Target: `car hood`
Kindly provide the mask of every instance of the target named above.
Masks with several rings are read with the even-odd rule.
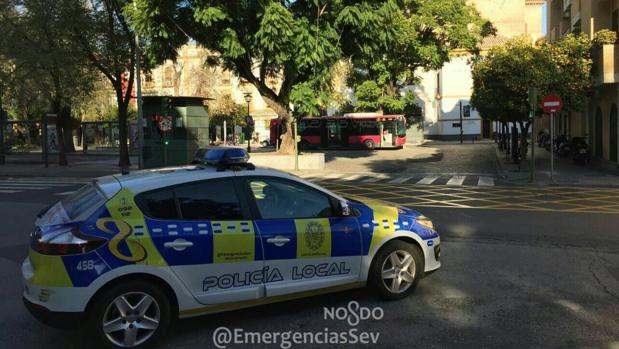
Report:
[[[423,239],[431,239],[438,236],[437,232],[422,225],[417,222],[418,218],[424,216],[420,212],[408,208],[396,206],[379,200],[367,199],[358,199],[348,199],[349,205],[360,213],[360,221],[371,221],[375,227],[384,225],[394,224],[397,231],[407,230],[418,235]]]

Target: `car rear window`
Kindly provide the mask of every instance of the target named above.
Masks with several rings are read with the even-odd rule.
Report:
[[[60,202],[70,220],[74,220],[85,212],[96,206],[99,206],[105,203],[106,199],[102,193],[98,190],[96,186],[92,184],[88,184],[67,197]]]

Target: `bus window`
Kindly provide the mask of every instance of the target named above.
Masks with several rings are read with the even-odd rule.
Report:
[[[299,135],[304,136],[320,136],[320,120],[316,120],[312,119],[314,120],[300,120],[298,124],[298,131]]]
[[[399,119],[397,120],[396,121],[396,135],[399,137],[405,137],[406,135],[406,124],[404,120]]]
[[[359,134],[362,135],[378,135],[379,133],[379,129],[378,122],[374,119],[369,119],[365,120],[360,120],[359,123]]]

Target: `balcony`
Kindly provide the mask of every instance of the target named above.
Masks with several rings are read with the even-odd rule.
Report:
[[[595,85],[618,83],[619,81],[619,45],[615,44],[608,44],[594,49],[593,54],[593,74]]]

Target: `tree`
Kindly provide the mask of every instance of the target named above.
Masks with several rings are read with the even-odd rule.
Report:
[[[353,57],[354,68],[349,78],[349,84],[355,88],[356,111],[372,111],[379,110],[389,113],[414,113],[418,110],[411,92],[403,93],[403,88],[418,82],[418,69],[439,69],[449,60],[455,49],[467,52],[476,52],[478,45],[483,38],[496,32],[490,22],[482,18],[477,11],[463,0],[411,0],[398,2],[397,11],[393,11],[392,24],[395,35],[383,35],[379,32],[372,35],[381,39],[377,45],[366,48]]]
[[[73,2],[68,0],[51,1],[37,0],[24,0],[5,3],[0,20],[3,33],[0,44],[4,56],[10,60],[11,76],[9,87],[12,91],[15,110],[29,115],[41,111],[28,104],[39,100],[42,95],[48,103],[46,110],[57,114],[57,128],[60,165],[68,165],[65,152],[74,150],[71,135],[71,105],[89,92],[93,75],[84,58],[75,54],[71,39],[66,30],[67,19],[64,15],[64,9]]]
[[[128,5],[128,1],[118,0],[92,0],[88,2],[73,2],[73,6],[67,6],[65,14],[70,24],[69,29],[79,52],[90,61],[91,65],[107,78],[113,89],[117,103],[119,131],[119,166],[124,167],[130,165],[128,146],[128,112],[135,79],[136,45],[133,32],[125,18],[123,8]],[[143,62],[142,67],[146,66]]]
[[[560,94],[564,102],[564,111],[579,111],[583,108],[587,90],[592,86],[591,67],[592,62],[590,57],[591,43],[585,35],[576,36],[571,34],[556,42],[552,43],[542,42],[535,44],[527,37],[515,38],[502,45],[491,48],[487,56],[477,59],[473,65],[473,93],[471,99],[472,106],[477,109],[483,118],[500,121],[504,123],[517,123],[522,134],[526,135],[532,121],[529,115],[531,110],[528,99],[528,91],[530,87],[536,87],[540,96],[552,93]],[[527,154],[528,145],[525,137],[521,137],[521,154]],[[535,109],[539,112],[541,108],[539,106]]]
[[[247,115],[247,107],[242,104],[236,103],[228,93],[211,102],[209,106],[209,112],[211,120],[211,124],[215,125],[218,124],[223,124],[224,119],[229,125],[235,124],[236,125],[245,125],[245,119]]]
[[[269,107],[275,111],[280,118],[288,119],[292,92],[299,96],[307,93],[309,87],[317,90],[327,81],[330,69],[344,56],[372,47],[376,41],[369,33],[377,33],[377,28],[385,28],[384,33],[388,33],[388,25],[396,1],[327,1],[323,0],[279,1],[268,0],[264,1],[230,1],[212,0],[196,2],[180,1],[157,1],[135,0],[134,5],[126,7],[133,26],[148,39],[150,56],[160,62],[166,58],[174,58],[176,49],[191,38],[214,53],[209,63],[221,65],[255,86]],[[281,152],[290,152],[295,147],[288,131],[282,142]]]

